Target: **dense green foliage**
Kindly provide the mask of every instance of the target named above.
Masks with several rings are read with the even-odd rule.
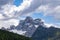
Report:
[[[55,27],[46,28],[41,26],[40,25],[32,36],[32,39],[35,40],[60,40],[60,29],[58,28],[53,28]]]
[[[0,30],[0,40],[30,40],[32,39],[24,36],[23,36],[10,32],[2,30]]]

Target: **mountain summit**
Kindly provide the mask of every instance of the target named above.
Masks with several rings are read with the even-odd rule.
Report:
[[[39,31],[40,30],[42,31],[45,30],[44,28],[46,28],[46,26],[42,20],[43,19],[37,18],[38,19],[33,19],[33,18],[28,16],[28,18],[27,16],[25,20],[20,20],[19,24],[17,26],[11,25],[10,28],[5,29],[4,27],[0,28],[3,30],[7,30],[11,32],[17,33],[18,34],[23,35],[27,37],[32,37],[36,31],[36,29],[37,31],[39,27]],[[43,28],[41,29],[44,29],[42,30],[40,29]],[[48,27],[47,29],[49,29]],[[53,27],[54,27],[54,26],[53,25]],[[52,29],[53,29],[53,28],[52,27]]]

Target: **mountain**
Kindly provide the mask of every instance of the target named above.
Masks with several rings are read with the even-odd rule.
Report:
[[[31,40],[33,39],[23,36],[19,35],[15,33],[10,32],[3,30],[0,29],[0,40]]]
[[[19,24],[17,26],[11,25],[10,28],[5,29],[4,27],[0,28],[3,30],[5,30],[16,33],[20,35],[23,35],[27,37],[30,37],[34,40],[60,40],[60,28],[56,28],[53,26],[51,25],[48,29],[47,27],[43,21],[41,21],[43,20],[39,18],[35,19],[32,19],[34,18],[27,16],[29,17],[25,17],[27,18],[23,20],[20,20]]]
[[[43,25],[43,24],[42,20],[38,18],[39,19],[33,19],[33,18],[28,16],[28,18],[27,16],[25,20],[20,20],[19,24],[15,27],[14,25],[11,25],[10,28],[4,29],[6,28],[2,27],[3,30],[7,30],[11,32],[17,33],[18,34],[23,35],[27,37],[31,37],[39,25]]]
[[[60,29],[59,28],[55,28],[52,26],[49,28],[47,28],[41,25],[39,25],[39,26],[36,30],[32,36],[32,39],[35,40],[60,40]]]

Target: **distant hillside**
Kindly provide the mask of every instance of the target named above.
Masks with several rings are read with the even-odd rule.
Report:
[[[32,36],[32,39],[35,40],[60,40],[60,29],[58,28],[54,28],[52,25],[50,28],[46,28],[40,25]]]
[[[5,31],[0,29],[0,40],[32,40],[30,38],[23,36],[16,34],[15,34],[11,32]]]

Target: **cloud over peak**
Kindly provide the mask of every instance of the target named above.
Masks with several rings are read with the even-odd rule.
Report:
[[[37,10],[37,11],[42,12],[44,13],[44,15],[49,15],[49,16],[52,16],[58,20],[59,19],[60,20],[60,17],[59,16],[60,16],[60,14],[59,14],[60,12],[59,11],[60,10],[60,1],[59,0],[23,0],[23,2],[21,3],[21,5],[19,5],[18,7],[15,5],[12,4],[14,2],[14,0],[10,0],[10,1],[9,0],[2,7],[0,7],[2,10],[0,12],[0,13],[6,17],[7,15],[8,17],[20,17],[21,15],[25,15],[25,14],[31,14],[32,12],[35,12]],[[4,3],[4,0],[2,0],[3,1],[3,3],[1,3],[1,5]],[[52,10],[52,9],[54,9]],[[59,15],[57,16],[57,15]],[[38,10],[37,9],[38,9]],[[2,12],[3,11],[3,12]]]
[[[17,6],[13,4],[15,0],[6,0],[8,1],[4,0],[0,0],[0,22],[2,20],[6,21],[4,20],[9,20],[17,18],[23,15],[24,16],[26,16],[34,13],[37,12],[41,13],[42,12],[44,16],[52,16],[54,19],[59,20],[60,20],[60,0],[22,0],[24,1],[20,4],[22,5],[19,5],[17,8]]]

